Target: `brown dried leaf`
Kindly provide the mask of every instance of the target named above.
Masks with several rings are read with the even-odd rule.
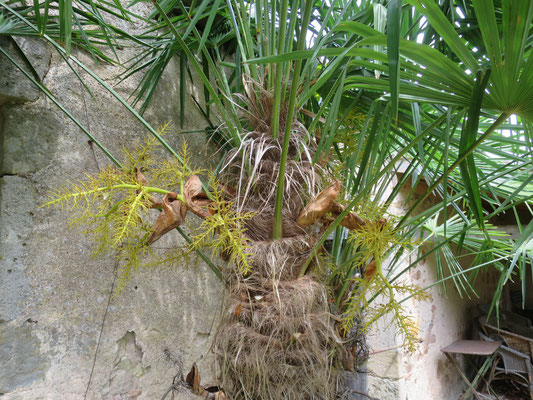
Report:
[[[368,278],[373,276],[376,275],[377,271],[377,266],[375,260],[372,260],[366,267],[364,272],[364,276]]]
[[[196,394],[200,394],[204,392],[204,390],[200,385],[200,377],[198,369],[196,363],[193,363],[192,367],[185,380],[192,388],[193,392]]]
[[[234,312],[234,316],[237,317],[241,314],[242,310],[242,303],[239,303],[235,308]]]
[[[152,244],[162,236],[168,232],[174,229],[181,224],[184,220],[187,212],[187,208],[181,201],[177,199],[177,193],[166,193],[162,202],[162,210],[155,222],[152,228],[152,232],[147,243]]]
[[[146,178],[143,174],[139,168],[135,168],[136,172],[136,179],[138,183],[144,186],[148,186],[148,182]]]
[[[218,183],[217,185],[225,200],[231,200],[236,197],[237,193],[236,189],[230,186]]]
[[[204,219],[210,216],[212,210],[208,206],[212,203],[207,196],[203,191],[202,184],[200,178],[196,175],[191,175],[185,184],[183,194],[188,208],[195,214]]]
[[[336,199],[340,192],[342,184],[340,180],[335,180],[335,182],[327,188],[318,194],[316,198],[308,204],[300,214],[297,220],[297,225],[304,227],[310,225],[320,218],[327,214],[331,210]]]
[[[345,216],[340,223],[343,226],[351,230],[355,229],[360,230],[367,224],[367,221],[354,212],[351,212]],[[346,207],[338,202],[334,202],[332,209],[332,213],[337,216],[344,211]]]
[[[212,400],[227,400],[227,398],[223,390],[222,390],[217,386],[206,386],[204,387],[205,391],[203,394],[205,399]]]
[[[345,348],[343,348],[342,351],[342,363],[344,370],[348,371],[353,372],[355,368],[355,356],[352,352]]]

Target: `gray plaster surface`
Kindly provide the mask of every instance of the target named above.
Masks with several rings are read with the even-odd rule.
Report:
[[[51,51],[50,47],[40,40],[33,38],[13,38],[3,35],[0,39],[0,45],[19,66],[28,73],[33,74],[26,61],[20,54],[21,50],[31,62],[33,68],[40,80],[43,79],[49,67],[51,56]],[[9,102],[35,101],[39,96],[39,89],[30,80],[26,79],[24,73],[14,66],[13,62],[3,54],[0,54],[0,105]]]
[[[16,98],[32,102],[4,104],[0,109],[0,151],[3,155],[0,182],[0,366],[0,396],[2,400],[45,399],[160,399],[180,369],[185,375],[195,361],[198,365],[203,383],[213,382],[211,343],[217,326],[224,286],[204,264],[194,266],[187,262],[168,268],[149,268],[136,271],[121,293],[113,296],[117,285],[115,260],[110,256],[94,257],[90,238],[77,229],[69,227],[69,210],[42,207],[50,190],[98,171],[110,162],[100,150],[92,150],[83,133],[45,97],[30,95]],[[148,132],[131,114],[96,83],[82,73],[93,93],[92,97],[85,92],[72,72],[57,55],[53,55],[49,70],[43,72],[44,83],[71,112],[118,158],[123,146],[129,146]],[[179,148],[183,136],[177,124],[179,116],[178,68],[173,64],[165,74],[163,81],[145,117],[156,128],[171,121],[167,139],[175,148]],[[209,151],[202,134],[189,138],[193,158],[205,166]],[[105,79],[112,83],[118,71],[116,67],[94,63],[86,54],[75,53]],[[185,130],[202,130],[206,125],[189,99]],[[182,246],[183,240],[175,230],[157,243],[162,247]],[[116,87],[120,94],[129,94],[138,82],[138,76]],[[182,388],[175,399],[199,398]],[[190,231],[200,222],[188,216]],[[120,57],[128,58],[132,50],[124,50]],[[32,90],[25,86],[16,90],[25,93]]]
[[[54,114],[33,103],[29,103],[25,105],[6,105],[2,107],[3,119],[3,153],[0,171],[1,175],[23,175],[36,172],[50,164],[56,151],[58,140],[58,134],[62,128],[60,119]]]
[[[0,323],[12,320],[22,313],[25,306],[25,300],[31,291],[30,284],[25,271],[24,258],[25,251],[32,229],[32,215],[37,196],[34,189],[25,178],[14,176],[4,176],[0,181],[0,213],[2,220],[0,227],[0,250],[2,267],[0,271]]]
[[[31,324],[34,322],[26,321],[27,322],[19,326],[12,326],[5,324],[0,325],[0,365],[2,365],[3,372],[0,376],[0,393],[7,393],[12,391],[19,387],[25,387],[31,385],[36,381],[45,377],[46,372],[50,366],[50,360],[47,355],[39,351],[40,343],[39,339],[33,334]]]

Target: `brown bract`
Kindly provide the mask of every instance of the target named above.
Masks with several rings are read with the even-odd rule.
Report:
[[[376,224],[377,225],[379,230],[382,231],[384,229],[388,222],[387,223],[387,219],[383,218],[379,219]]]
[[[297,220],[297,224],[303,227],[310,225],[327,214],[332,208],[338,195],[339,195],[342,184],[340,180],[335,180],[335,182],[327,188],[318,194],[316,198],[308,204],[300,214]]]
[[[203,191],[202,184],[200,178],[196,175],[191,175],[185,184],[183,193],[185,201],[187,206],[193,213],[202,218],[206,218],[212,215],[212,210],[208,208],[208,207],[211,202],[208,197]]]
[[[377,265],[375,261],[376,260],[372,260],[366,267],[364,272],[364,276],[368,278],[372,277],[372,276],[376,275],[377,271]]]
[[[152,228],[152,232],[148,241],[148,244],[152,244],[162,236],[171,230],[176,228],[184,221],[187,211],[187,206],[177,199],[177,193],[168,193],[163,197],[162,206],[162,210],[155,222]]]
[[[360,229],[364,227],[367,223],[362,217],[355,213],[351,212],[344,217],[340,223],[343,226],[351,230],[356,229]],[[338,202],[334,202],[333,206],[331,210],[336,217],[344,211],[346,207]]]

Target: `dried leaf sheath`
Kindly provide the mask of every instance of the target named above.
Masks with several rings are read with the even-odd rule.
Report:
[[[340,224],[350,230],[357,229],[362,229],[366,226],[367,221],[354,212],[350,212],[343,218]],[[345,210],[345,206],[339,203],[335,202],[334,203],[331,210],[333,215],[336,217],[340,214]]]
[[[341,186],[341,181],[337,180],[327,188],[318,194],[316,198],[308,204],[300,214],[297,220],[298,225],[304,227],[310,225],[330,212],[340,192]]]
[[[163,197],[162,210],[155,222],[152,228],[152,231],[148,240],[148,245],[153,243],[166,233],[174,229],[183,223],[187,212],[187,208],[177,197],[177,193],[168,193]]]
[[[184,186],[183,196],[188,209],[195,214],[202,218],[206,218],[213,214],[213,209],[209,210],[208,206],[213,203],[203,191],[202,184],[200,178],[196,175],[192,175],[187,181]]]

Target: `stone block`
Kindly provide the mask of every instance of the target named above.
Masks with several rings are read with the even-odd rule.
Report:
[[[0,214],[2,223],[0,225],[0,323],[12,320],[18,317],[23,311],[26,298],[30,292],[30,284],[26,272],[26,267],[24,261],[26,247],[32,227],[33,219],[31,214],[36,202],[34,188],[27,179],[15,176],[4,176],[0,181]]]
[[[10,56],[18,64],[27,72],[31,74],[31,69],[28,67],[27,62],[21,55],[22,51],[41,80],[43,79],[49,67],[51,56],[51,51],[49,46],[42,40],[35,38],[22,38],[0,37],[0,45]],[[5,55],[0,54],[0,96],[0,106],[5,103],[10,102],[18,102],[35,101],[39,97],[40,91]]]
[[[57,147],[58,137],[62,129],[60,120],[55,114],[36,106],[25,106],[5,105],[2,109],[4,123],[0,130],[0,142],[3,152],[0,169],[0,175],[21,175],[33,173],[46,167],[52,160]]]
[[[16,326],[5,324],[0,324],[0,366],[0,395],[12,391],[17,388],[30,385],[40,379],[44,379],[47,370],[50,364],[49,358],[40,352],[40,342],[38,338],[32,334],[32,322],[24,322],[22,326]]]

